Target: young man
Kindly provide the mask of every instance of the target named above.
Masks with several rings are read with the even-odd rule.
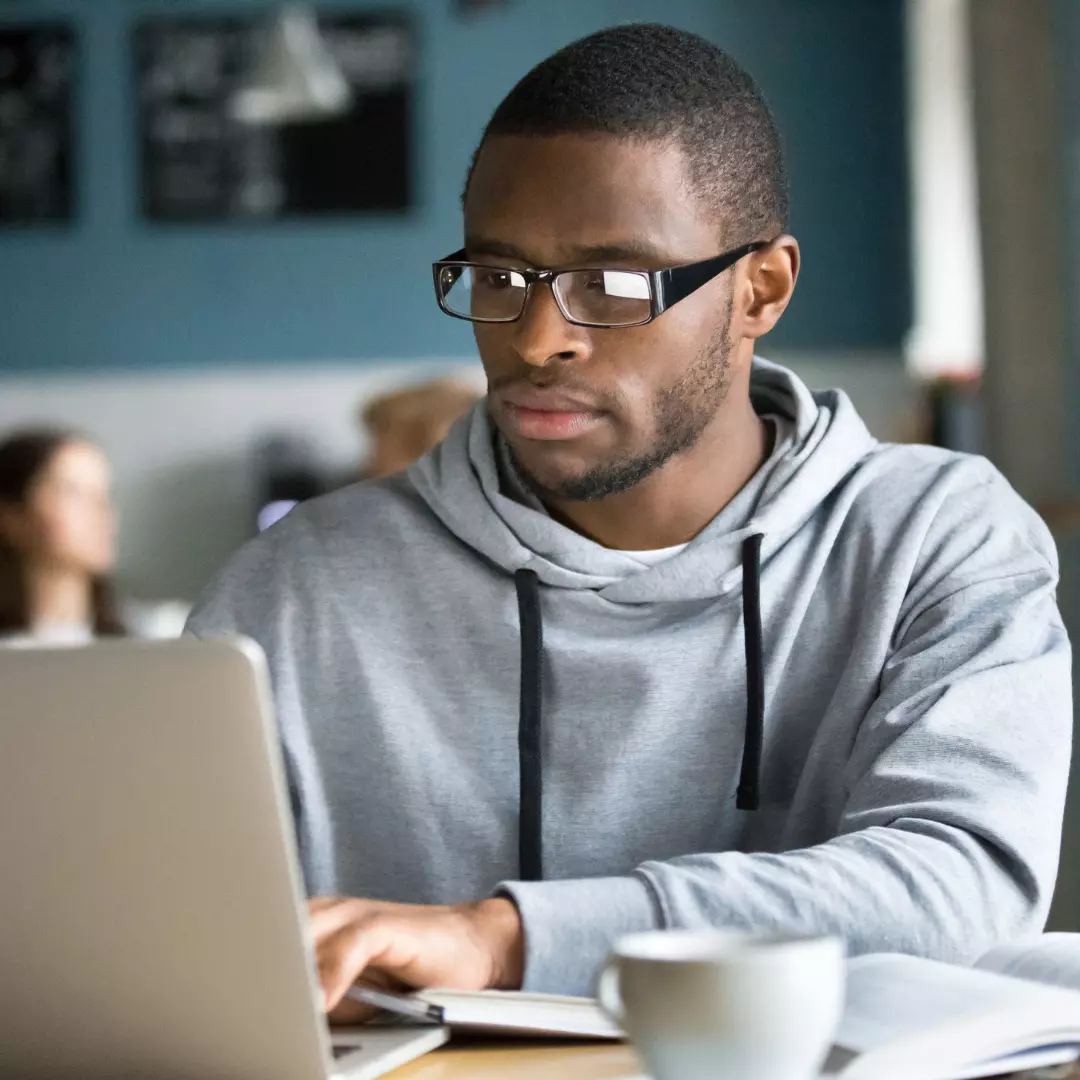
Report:
[[[754,359],[754,343],[779,320],[795,288],[800,251],[787,226],[786,180],[775,124],[752,78],[705,40],[662,26],[620,26],[572,44],[527,74],[498,108],[479,146],[464,196],[465,248],[434,267],[437,297],[446,312],[473,321],[490,395],[437,449],[403,475],[347,489],[300,508],[241,552],[207,593],[191,623],[195,633],[245,632],[269,655],[327,1006],[343,1019],[356,1015],[342,996],[354,979],[585,992],[614,937],[642,928],[711,926],[843,937],[852,953],[887,949],[968,961],[998,941],[1041,928],[1055,880],[1071,730],[1069,645],[1055,604],[1056,556],[1046,528],[987,462],[934,449],[875,443],[841,392],[811,394],[790,372]]]

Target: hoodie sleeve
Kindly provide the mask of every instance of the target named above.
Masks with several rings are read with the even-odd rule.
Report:
[[[713,927],[797,934],[835,934],[845,940],[850,954],[893,951],[969,963],[998,942],[1042,930],[1056,877],[1072,729],[1070,647],[1056,604],[1057,560],[1046,527],[994,471],[985,466],[980,481],[945,498],[923,542],[874,704],[858,724],[843,781],[848,797],[833,838],[815,847],[776,854],[727,851],[645,863],[627,878],[536,883],[509,883],[502,887],[520,909],[526,934],[526,989],[587,993],[607,950],[621,932],[654,928]]]

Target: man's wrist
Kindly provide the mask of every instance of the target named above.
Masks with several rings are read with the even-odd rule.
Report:
[[[475,929],[491,959],[491,971],[487,988],[502,990],[517,990],[521,988],[524,976],[524,930],[520,914],[514,902],[506,897],[496,897],[477,902],[469,907],[469,915]]]

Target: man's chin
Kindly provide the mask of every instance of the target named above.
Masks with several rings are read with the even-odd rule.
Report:
[[[534,445],[521,451],[508,442],[513,463],[523,483],[542,500],[590,502],[621,494],[632,489],[663,466],[678,449],[664,448],[654,453],[638,456],[605,456],[586,459],[580,452],[549,447],[540,455]]]
[[[529,460],[533,455],[525,456],[511,448],[511,455],[514,465],[521,480],[532,492],[542,499],[575,499],[574,491],[588,478],[591,470],[587,467],[580,465],[560,468],[551,461],[551,455],[546,455],[543,462]]]

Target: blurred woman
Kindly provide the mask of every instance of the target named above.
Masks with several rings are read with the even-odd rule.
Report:
[[[109,576],[114,565],[117,527],[110,491],[110,466],[101,448],[75,433],[47,430],[27,430],[0,442],[0,645],[64,645],[85,643],[96,637],[124,634]]]

